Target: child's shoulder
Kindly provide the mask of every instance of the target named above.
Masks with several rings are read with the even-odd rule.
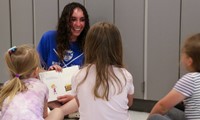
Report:
[[[40,88],[46,88],[46,85],[43,83],[44,82],[39,79],[35,78],[29,78],[24,80],[25,84],[27,84],[29,88],[30,87],[33,88],[31,87]]]
[[[128,79],[132,79],[132,75],[126,68],[122,68],[113,66],[113,68],[116,74],[118,72],[116,71],[123,73],[127,80]]]
[[[198,72],[188,72],[190,73],[186,73],[186,74],[182,76],[185,77],[192,77],[190,78],[196,77],[194,78],[199,77],[200,77],[200,73]]]
[[[198,72],[189,72],[191,73],[187,73],[181,77],[178,81],[178,83],[184,84],[188,83],[186,84],[195,84],[196,82],[200,82],[200,73]]]
[[[132,75],[126,68],[122,68],[122,70],[127,78],[129,79],[133,79],[132,76]]]

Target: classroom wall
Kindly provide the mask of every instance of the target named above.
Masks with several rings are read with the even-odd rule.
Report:
[[[200,0],[0,0],[0,56],[1,54],[0,63],[1,72],[0,75],[0,82],[2,83],[6,81],[9,77],[3,56],[9,47],[22,44],[32,44],[37,45],[43,33],[48,30],[56,28],[58,18],[61,13],[64,6],[69,2],[74,1],[82,3],[88,10],[91,25],[99,21],[106,21],[115,24],[119,29],[122,35],[124,51],[124,62],[127,68],[133,75],[135,90],[135,97],[137,98],[151,100],[157,100],[164,96],[173,86],[179,77],[185,72],[179,64],[180,48],[183,42],[187,37],[200,31],[199,23],[200,19],[199,8],[200,4]]]

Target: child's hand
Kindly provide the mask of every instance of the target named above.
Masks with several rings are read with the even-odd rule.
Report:
[[[62,71],[62,67],[58,65],[53,65],[51,66],[50,66],[48,70],[56,70],[57,72],[61,72]]]
[[[64,104],[68,102],[74,98],[74,96],[70,95],[62,95],[64,96],[59,96],[57,97],[57,101],[62,102],[60,103]]]

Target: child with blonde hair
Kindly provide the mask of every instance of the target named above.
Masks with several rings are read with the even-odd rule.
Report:
[[[3,120],[43,120],[48,116],[47,109],[48,89],[46,85],[41,81],[38,79],[38,75],[40,68],[40,60],[36,50],[31,47],[27,45],[23,45],[18,47],[15,46],[9,49],[5,54],[5,60],[10,73],[10,80],[6,81],[6,82],[3,86],[0,92],[0,108],[1,112],[0,119]],[[59,113],[57,114],[63,113],[58,110],[55,110],[55,113]],[[50,117],[46,119],[50,120]],[[53,119],[54,115],[53,116],[51,115]]]
[[[120,33],[116,26],[112,24],[104,22],[100,22],[91,27],[86,37],[84,53],[85,57],[85,61],[84,65],[77,73],[73,78],[72,83],[72,94],[74,94],[76,99],[79,106],[80,120],[130,120],[130,117],[128,112],[128,108],[132,105],[134,90],[132,75],[125,69],[123,63],[123,59],[122,42]]]
[[[177,82],[173,88],[165,97],[158,101],[150,113],[148,120],[171,120],[173,119],[168,116],[166,116],[166,114],[169,110],[182,101],[184,102],[185,111],[179,111],[179,114],[183,113],[182,116],[174,116],[173,120],[174,119],[189,120],[200,120],[200,33],[198,33],[188,38],[185,42],[183,47],[182,48],[181,58],[181,62],[185,68],[188,72],[188,73],[182,76]]]

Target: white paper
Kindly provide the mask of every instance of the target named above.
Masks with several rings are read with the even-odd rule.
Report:
[[[57,96],[61,96],[66,94],[70,94],[71,90],[70,87],[71,89],[71,79],[74,74],[79,70],[79,66],[73,66],[71,67],[64,68],[63,67],[62,72],[58,72],[54,70],[52,71],[48,71],[39,73],[39,76],[42,81],[48,86],[49,92],[49,97],[48,102],[57,100]]]

